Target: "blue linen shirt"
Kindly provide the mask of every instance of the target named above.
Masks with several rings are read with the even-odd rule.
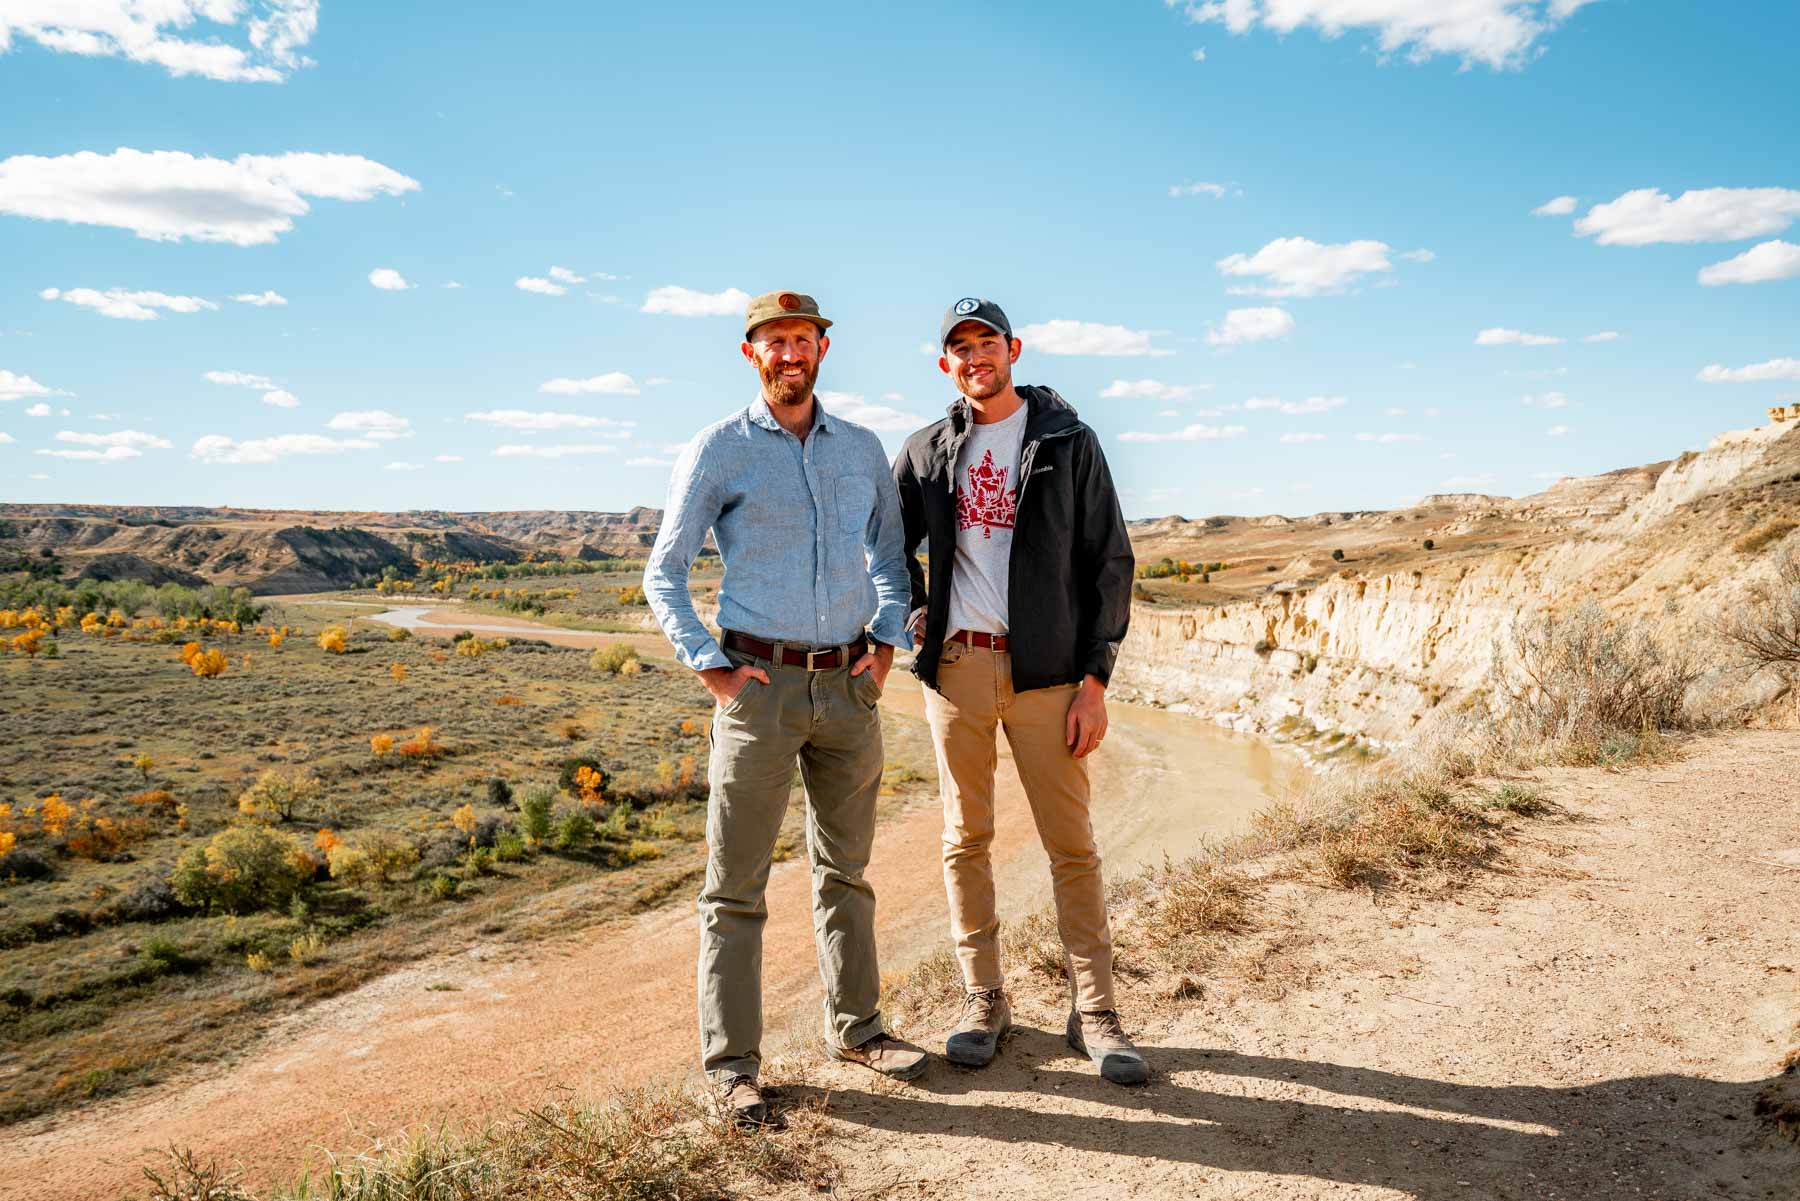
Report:
[[[644,573],[642,588],[680,663],[695,670],[732,666],[715,638],[698,617],[688,589],[689,570],[710,528],[726,568],[719,592],[719,626],[763,639],[803,646],[844,644],[866,628],[878,641],[909,650],[912,643],[904,628],[910,594],[898,493],[878,437],[868,429],[827,413],[814,397],[814,426],[804,442],[781,427],[761,396],[747,408],[701,431],[683,451],[673,472],[662,522]]]

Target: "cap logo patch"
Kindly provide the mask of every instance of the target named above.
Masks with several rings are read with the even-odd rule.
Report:
[[[958,315],[966,315],[975,311],[979,306],[980,302],[972,298],[963,298],[956,303],[953,311]]]
[[[784,292],[778,298],[777,302],[782,310],[793,311],[801,308],[801,302],[798,296],[792,293]]]

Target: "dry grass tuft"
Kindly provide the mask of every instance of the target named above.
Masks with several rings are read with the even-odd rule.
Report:
[[[1137,922],[1142,938],[1177,971],[1201,970],[1209,961],[1221,938],[1246,932],[1251,928],[1251,882],[1241,873],[1209,858],[1195,857],[1176,862],[1165,856],[1161,865],[1149,869],[1140,877],[1144,882]]]
[[[1731,549],[1740,554],[1753,554],[1784,538],[1800,526],[1800,521],[1788,518],[1774,518],[1763,523],[1734,541]]]

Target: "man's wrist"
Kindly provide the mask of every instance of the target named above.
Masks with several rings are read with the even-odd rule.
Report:
[[[1092,673],[1088,673],[1083,678],[1080,687],[1086,690],[1104,694],[1108,686],[1107,682]]]

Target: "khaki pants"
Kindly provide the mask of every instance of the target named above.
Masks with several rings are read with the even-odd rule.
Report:
[[[733,652],[727,652],[735,667],[753,663],[769,672],[769,685],[754,680],[713,718],[707,829],[708,861],[700,903],[698,995],[703,1070],[714,1080],[759,1074],[762,1029],[762,938],[767,912],[764,896],[774,847],[786,808],[797,761],[805,791],[807,855],[811,866],[815,937],[824,994],[826,1038],[840,1046],[853,1046],[885,1030],[879,1007],[879,973],[874,938],[875,896],[863,877],[871,852],[876,804],[884,761],[880,721],[875,707],[881,693],[870,671],[852,678],[847,667],[815,672]]]
[[[925,689],[926,712],[933,735],[944,808],[943,859],[952,933],[965,986],[969,991],[1002,987],[994,886],[989,850],[994,832],[994,775],[997,764],[996,725],[1004,729],[1043,845],[1049,857],[1059,932],[1069,959],[1076,1007],[1087,1013],[1114,1008],[1111,942],[1098,854],[1089,817],[1089,788],[1085,762],[1074,758],[1065,740],[1066,714],[1078,688],[1072,685],[1013,692],[1010,654],[947,642],[938,669],[939,690]]]

